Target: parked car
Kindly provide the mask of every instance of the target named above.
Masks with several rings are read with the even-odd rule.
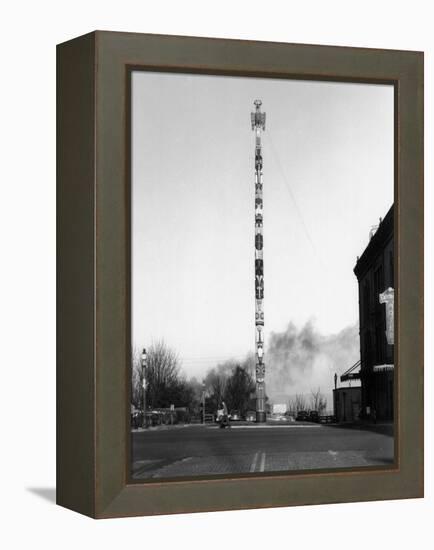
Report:
[[[241,415],[239,410],[233,410],[230,412],[229,419],[232,421],[236,421],[241,420]]]
[[[246,416],[246,421],[251,422],[255,422],[256,420],[256,411],[247,411]]]
[[[317,423],[319,422],[319,415],[318,411],[312,410],[309,413],[309,421]]]
[[[306,411],[299,411],[297,412],[296,421],[307,421],[309,418],[308,412]]]
[[[284,422],[288,421],[288,418],[283,414],[278,413],[274,413],[270,415],[269,415],[268,419],[271,421]]]

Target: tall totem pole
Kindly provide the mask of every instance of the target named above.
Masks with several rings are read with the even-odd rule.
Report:
[[[266,421],[265,402],[265,374],[264,351],[264,312],[263,308],[264,290],[263,240],[263,167],[261,137],[261,131],[265,129],[265,122],[266,114],[261,112],[261,100],[255,100],[254,104],[256,108],[255,112],[251,113],[251,120],[252,128],[255,132],[255,329],[256,351],[257,360],[256,367],[256,422],[261,423]]]

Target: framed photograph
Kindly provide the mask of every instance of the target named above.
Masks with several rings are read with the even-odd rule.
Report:
[[[423,53],[413,52],[105,32],[98,31],[58,46],[58,470],[57,503],[96,518],[420,497],[423,491]]]

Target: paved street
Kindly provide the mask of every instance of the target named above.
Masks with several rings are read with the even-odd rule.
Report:
[[[133,479],[138,479],[244,473],[357,467],[392,464],[394,440],[391,426],[375,426],[370,429],[293,423],[286,425],[278,425],[268,424],[262,427],[255,425],[234,425],[229,429],[222,430],[213,425],[201,426],[189,425],[132,432]]]

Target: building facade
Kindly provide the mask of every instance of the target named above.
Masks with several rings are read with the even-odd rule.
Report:
[[[360,385],[355,387],[345,387],[335,388],[333,391],[333,410],[336,422],[340,423],[347,422],[355,422],[359,420],[361,408],[361,389]]]
[[[394,267],[394,211],[392,205],[385,218],[381,220],[379,226],[372,230],[369,243],[361,256],[357,261],[354,271],[358,281],[359,297],[361,403],[362,415],[372,416],[380,420],[392,420],[394,413],[394,346],[388,343],[386,336],[386,311],[385,304],[380,302],[380,295],[387,289],[394,289],[395,284]]]

